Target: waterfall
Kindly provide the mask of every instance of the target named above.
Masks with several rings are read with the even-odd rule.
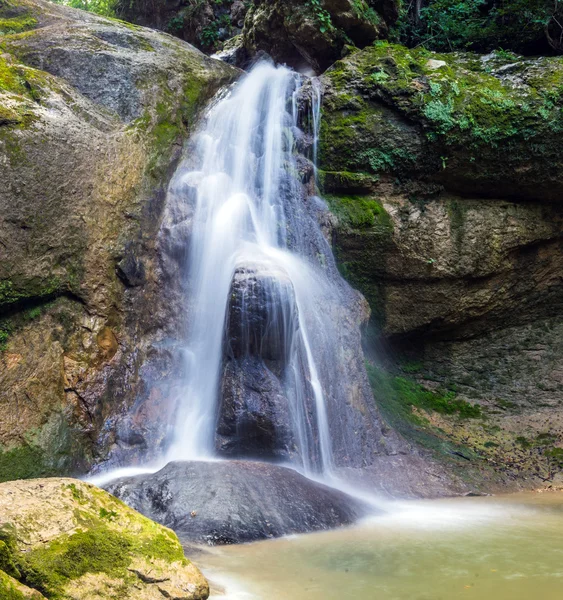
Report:
[[[179,401],[173,443],[168,452],[168,459],[200,459],[215,455],[215,432],[225,347],[225,325],[231,320],[230,332],[235,334],[235,356],[242,359],[252,353],[281,363],[284,372],[280,374],[283,391],[289,402],[288,432],[293,444],[287,454],[298,454],[304,469],[329,470],[332,464],[332,453],[324,394],[311,348],[307,323],[303,317],[306,303],[313,301],[306,288],[313,285],[317,276],[309,265],[290,248],[289,224],[296,214],[289,215],[286,201],[299,195],[298,180],[287,178],[286,170],[295,169],[294,144],[298,114],[296,99],[300,83],[300,77],[289,69],[264,63],[257,66],[231,94],[212,109],[205,127],[195,141],[195,169],[179,174],[175,186],[184,190],[186,202],[193,202],[194,210],[187,272],[191,309],[188,319],[188,338],[185,350],[185,384]],[[240,302],[233,309],[229,301],[238,294]],[[312,395],[313,405],[309,410],[305,396]],[[293,245],[302,245],[305,240],[294,240]]]
[[[288,68],[262,62],[214,102],[186,150],[169,186],[160,242],[164,264],[172,264],[170,286],[178,290],[174,298],[182,297],[183,326],[176,329],[176,339],[167,343],[181,357],[169,378],[167,392],[156,391],[154,397],[166,410],[145,408],[139,402],[120,427],[124,444],[117,444],[104,469],[143,464],[155,469],[170,461],[243,458],[287,464],[309,476],[333,480],[340,467],[368,467],[385,446],[365,371],[360,329],[369,314],[366,301],[340,277],[326,234],[331,218],[325,202],[314,194],[317,167],[304,154],[316,158],[320,119],[320,88]],[[302,110],[310,110],[311,132],[302,132],[298,126]],[[140,431],[145,449],[140,452],[128,444],[135,436],[129,432]],[[309,109],[300,106],[306,84]],[[149,422],[139,414],[161,414]]]

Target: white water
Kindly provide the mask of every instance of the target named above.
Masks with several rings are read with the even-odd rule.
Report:
[[[285,198],[292,195],[284,171],[294,167],[294,149],[293,134],[297,126],[296,96],[300,82],[299,76],[286,68],[261,63],[238,85],[233,93],[214,107],[196,141],[197,169],[179,174],[180,180],[176,185],[186,185],[196,197],[189,254],[188,286],[191,303],[185,359],[185,383],[179,403],[173,441],[166,460],[199,460],[213,457],[217,406],[223,358],[224,331],[231,285],[237,269],[250,268],[262,275],[268,274],[281,280],[289,278],[290,286],[279,286],[275,293],[282,295],[292,290],[297,308],[297,323],[288,323],[295,315],[283,315],[284,331],[297,331],[297,339],[290,342],[288,388],[294,430],[303,467],[307,473],[313,469],[311,442],[318,439],[320,459],[315,466],[327,474],[332,469],[332,452],[325,398],[311,346],[309,330],[311,323],[302,316],[317,303],[314,293],[324,284],[308,262],[288,248]],[[314,424],[307,418],[304,396],[311,389],[314,399]],[[316,130],[319,116],[317,101],[314,112]],[[286,298],[288,306],[294,300]],[[304,358],[299,359],[299,347]]]
[[[148,432],[146,451],[118,443],[106,463],[95,468],[93,482],[101,486],[116,477],[154,472],[176,460],[216,460],[226,457],[275,460],[342,491],[358,494],[336,475],[341,467],[363,467],[379,452],[381,433],[364,367],[359,326],[365,315],[360,298],[341,277],[320,225],[326,218],[326,204],[309,189],[317,166],[300,155],[307,147],[312,160],[317,157],[320,126],[320,85],[313,79],[309,87],[309,136],[298,129],[302,77],[289,69],[261,63],[230,90],[225,90],[210,109],[170,183],[160,242],[168,274],[177,279],[171,286],[183,299],[185,328],[179,326],[171,347],[180,348],[181,366],[171,371],[164,397],[167,407],[157,422],[141,420],[134,414],[124,427],[141,423],[142,437]],[[238,426],[250,412],[273,423],[275,441],[261,454],[260,422],[250,435]],[[231,422],[220,424],[229,401],[224,390],[243,400],[234,434]],[[255,447],[242,447],[248,438]],[[261,376],[268,384],[260,388]]]

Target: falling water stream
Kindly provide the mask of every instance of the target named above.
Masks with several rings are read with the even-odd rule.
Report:
[[[303,77],[290,69],[263,62],[215,100],[190,143],[169,187],[163,230],[183,250],[177,277],[184,304],[185,327],[177,330],[181,367],[172,376],[171,410],[161,420],[169,424],[159,448],[148,448],[146,464],[127,470],[127,451],[97,470],[96,483],[101,484],[117,476],[156,471],[170,461],[239,458],[279,462],[292,467],[311,477],[339,486],[335,471],[341,467],[362,467],[377,453],[381,433],[365,371],[359,326],[366,315],[364,301],[341,277],[320,223],[327,213],[326,204],[311,192],[315,182],[320,122],[320,86],[314,79],[308,87],[309,133],[299,129]],[[158,424],[142,423],[147,429]]]
[[[238,331],[237,356],[255,355],[281,363],[281,392],[289,406],[292,447],[286,459],[308,474],[321,473],[330,477],[333,467],[333,453],[325,388],[330,385],[320,373],[332,370],[318,361],[337,360],[330,352],[337,340],[330,337],[336,323],[329,323],[329,305],[339,304],[332,279],[343,285],[335,271],[329,247],[303,205],[302,187],[298,177],[295,150],[299,130],[297,97],[302,77],[289,69],[262,62],[231,93],[212,108],[201,132],[194,138],[192,156],[188,164],[179,170],[171,186],[178,200],[193,207],[192,228],[187,264],[188,333],[184,351],[184,383],[177,405],[173,438],[166,460],[202,460],[216,455],[217,414],[224,364],[226,328],[231,317],[229,305],[237,293],[240,297],[234,328]],[[312,103],[313,130],[312,157],[316,160],[320,113],[320,89],[314,85]],[[256,332],[256,310],[264,312]]]

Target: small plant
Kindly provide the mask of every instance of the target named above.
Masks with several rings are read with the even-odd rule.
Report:
[[[335,29],[334,25],[333,25],[330,13],[324,9],[322,5],[320,0],[307,0],[307,4],[312,8],[316,18],[319,24],[319,30],[323,33],[329,32],[333,32]]]
[[[215,23],[203,28],[199,36],[201,43],[205,46],[209,47],[213,47],[217,42],[219,38],[219,33],[217,25]]]
[[[118,513],[114,511],[113,510],[109,511],[102,507],[99,512],[99,515],[101,519],[103,519],[111,521],[115,520],[118,516]]]
[[[522,436],[518,436],[515,441],[519,445],[524,449],[529,449],[532,445],[532,443],[526,438]]]
[[[176,15],[170,19],[166,25],[165,30],[172,33],[178,33],[182,31],[184,26],[184,17],[181,15]]]
[[[556,447],[545,451],[544,454],[555,466],[559,469],[563,469],[563,448]]]

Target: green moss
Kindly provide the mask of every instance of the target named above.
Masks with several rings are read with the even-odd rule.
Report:
[[[555,58],[532,60],[498,54],[483,60],[472,54],[436,54],[421,48],[411,49],[378,41],[373,46],[335,63],[324,75],[330,85],[323,101],[320,150],[320,166],[326,172],[365,173],[407,189],[410,181],[447,181],[459,186],[490,190],[492,186],[507,188],[514,194],[534,194],[530,182],[537,181],[544,194],[555,196],[549,184],[557,177],[555,169],[560,159],[559,141],[563,131],[563,59]],[[443,63],[436,69],[436,61]]]
[[[103,506],[100,510],[99,515],[101,519],[105,519],[109,521],[115,520],[118,516],[118,513],[112,510],[106,510]]]
[[[9,539],[5,540],[0,540],[0,570],[12,577],[16,579],[20,579],[21,575],[14,561],[13,554],[13,544],[11,544]]]
[[[391,220],[380,202],[374,198],[362,196],[339,196],[327,194],[325,198],[331,210],[339,219],[344,226],[361,229],[377,227],[383,231],[391,233],[393,229]]]
[[[54,475],[58,474],[57,469],[49,465],[44,452],[41,448],[31,445],[26,445],[6,450],[0,450],[0,482],[13,480],[35,478]]]
[[[179,544],[175,535],[171,532],[161,532],[150,536],[141,541],[137,548],[139,552],[146,556],[171,562],[179,561],[187,564],[181,545]]]
[[[0,597],[3,600],[25,600],[24,595],[15,587],[14,583],[7,574],[0,570]]]
[[[61,289],[62,285],[59,278],[54,276],[43,280],[34,279],[16,283],[9,279],[0,280],[0,312],[3,307],[11,306],[25,301],[46,299],[54,295]]]
[[[563,469],[563,448],[556,447],[558,448],[552,448],[545,451],[544,454],[557,469]]]
[[[25,6],[13,1],[5,0],[0,0],[0,36],[21,33],[32,29],[37,26],[37,21],[30,10]]]
[[[23,17],[19,17],[8,19],[0,18],[0,35],[19,33],[30,30],[36,27],[37,23],[36,19],[30,16],[25,16]]]
[[[366,366],[375,401],[385,420],[401,434],[434,453],[437,458],[449,461],[455,461],[459,458],[471,460],[478,459],[477,455],[467,447],[456,444],[448,440],[442,431],[430,425],[429,421],[422,416],[419,412],[436,412],[460,418],[474,418],[481,416],[479,408],[459,400],[450,392],[431,392],[413,381],[397,376],[367,362]]]
[[[64,588],[68,582],[79,578],[87,573],[104,573],[108,575],[126,579],[129,575],[127,569],[135,555],[172,562],[178,561],[187,564],[182,548],[173,532],[157,532],[158,526],[147,520],[147,524],[143,531],[131,534],[115,530],[111,526],[105,525],[104,521],[117,519],[118,514],[114,511],[104,509],[106,513],[98,522],[86,513],[84,521],[86,529],[69,536],[62,536],[45,546],[26,553],[15,555],[22,582],[44,593],[47,597],[56,599],[63,596]],[[113,514],[113,519],[108,519],[107,515]]]
[[[0,91],[11,92],[17,94],[26,94],[25,81],[21,74],[21,71],[12,65],[8,63],[4,57],[0,56]]]
[[[392,375],[372,365],[368,365],[368,374],[373,387],[381,392],[387,406],[407,420],[420,423],[420,417],[413,413],[413,407],[429,412],[435,412],[446,415],[456,415],[462,418],[482,418],[482,412],[478,405],[473,405],[461,399],[457,398],[455,392],[449,391],[432,391],[409,379]]]
[[[417,117],[431,127],[429,135],[444,135],[451,139],[463,139],[477,145],[482,144],[495,145],[515,136],[521,136],[528,139],[544,124],[536,119],[539,113],[558,131],[563,130],[563,120],[557,102],[561,95],[559,76],[552,82],[542,81],[539,88],[523,89],[504,82],[493,74],[484,72],[482,64],[475,65],[466,55],[429,54],[424,48],[409,50],[403,47],[379,42],[359,66],[369,72],[375,68],[388,76],[376,83],[371,80],[383,97],[392,98],[395,104],[411,117]],[[430,69],[427,64],[429,58],[445,61],[445,65],[438,69]],[[553,60],[558,75],[563,75],[563,62],[559,63]],[[499,57],[493,67],[502,66],[508,61]],[[555,101],[546,100],[551,94]]]
[[[132,541],[126,536],[107,527],[98,527],[82,532],[78,532],[70,536],[62,536],[44,547],[36,549],[18,557],[23,582],[51,598],[61,597],[65,584],[70,580],[76,579],[87,573],[105,573],[109,575],[122,575],[131,561],[130,553],[133,546]]]

